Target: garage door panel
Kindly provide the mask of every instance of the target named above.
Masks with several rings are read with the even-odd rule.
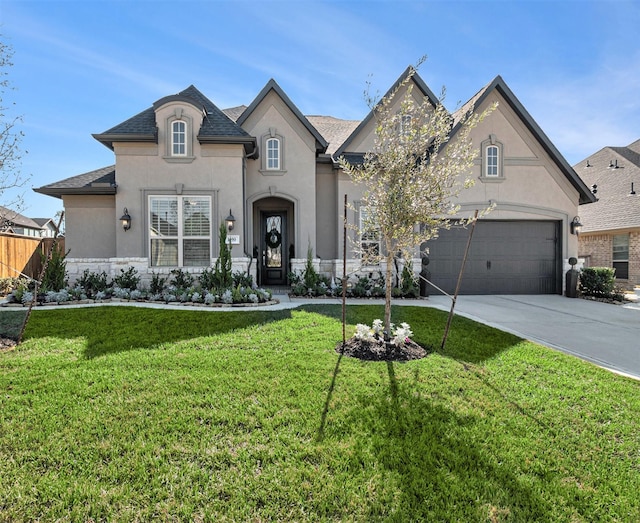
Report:
[[[561,223],[550,221],[515,221],[511,222],[489,221],[480,221],[476,225],[461,286],[461,294],[548,294],[557,293],[561,288],[560,259],[561,247],[558,240]],[[448,293],[454,293],[459,271],[469,235],[469,229],[453,228],[447,231],[441,231],[438,239],[429,242],[431,280]]]

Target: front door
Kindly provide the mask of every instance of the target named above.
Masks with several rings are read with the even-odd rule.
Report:
[[[286,225],[287,212],[262,211],[261,216],[261,242],[262,264],[261,285],[266,287],[287,284],[288,253],[286,247],[287,243],[286,239],[287,223]]]

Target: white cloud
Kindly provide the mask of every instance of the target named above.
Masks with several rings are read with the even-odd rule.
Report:
[[[569,162],[573,164],[606,146],[625,146],[640,137],[640,52],[628,57],[624,59],[613,57],[583,75],[572,78],[558,76],[524,87],[521,95],[516,93],[538,123]]]

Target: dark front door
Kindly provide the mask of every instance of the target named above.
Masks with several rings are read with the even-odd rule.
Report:
[[[288,253],[286,247],[287,243],[286,238],[287,226],[286,222],[287,212],[281,212],[263,211],[261,214],[261,237],[262,269],[261,286],[266,286],[287,285]]]

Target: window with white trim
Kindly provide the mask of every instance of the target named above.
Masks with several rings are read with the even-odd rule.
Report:
[[[211,198],[207,196],[149,196],[149,234],[150,264],[154,267],[208,267],[211,262]]]
[[[619,279],[628,279],[629,271],[629,234],[613,235],[613,250],[612,254],[613,262],[613,267],[615,270],[615,276]]]
[[[369,207],[365,206],[359,206],[359,213],[360,241],[360,249],[363,262],[368,265],[375,265],[379,264],[379,260],[381,239],[380,229],[378,224],[371,212]]]
[[[407,114],[403,114],[399,116],[399,134],[402,138],[406,138],[410,135],[411,131],[412,116]]]
[[[485,164],[486,170],[484,174],[488,177],[497,177],[500,175],[499,170],[499,148],[495,145],[488,145],[485,150],[486,160]]]
[[[186,137],[187,135],[187,125],[185,121],[181,120],[174,120],[171,125],[171,137],[172,135],[171,144],[171,152],[172,156],[187,156],[187,151]]]
[[[267,157],[266,166],[267,170],[281,170],[280,153],[280,138],[268,138],[266,141],[266,145]]]

